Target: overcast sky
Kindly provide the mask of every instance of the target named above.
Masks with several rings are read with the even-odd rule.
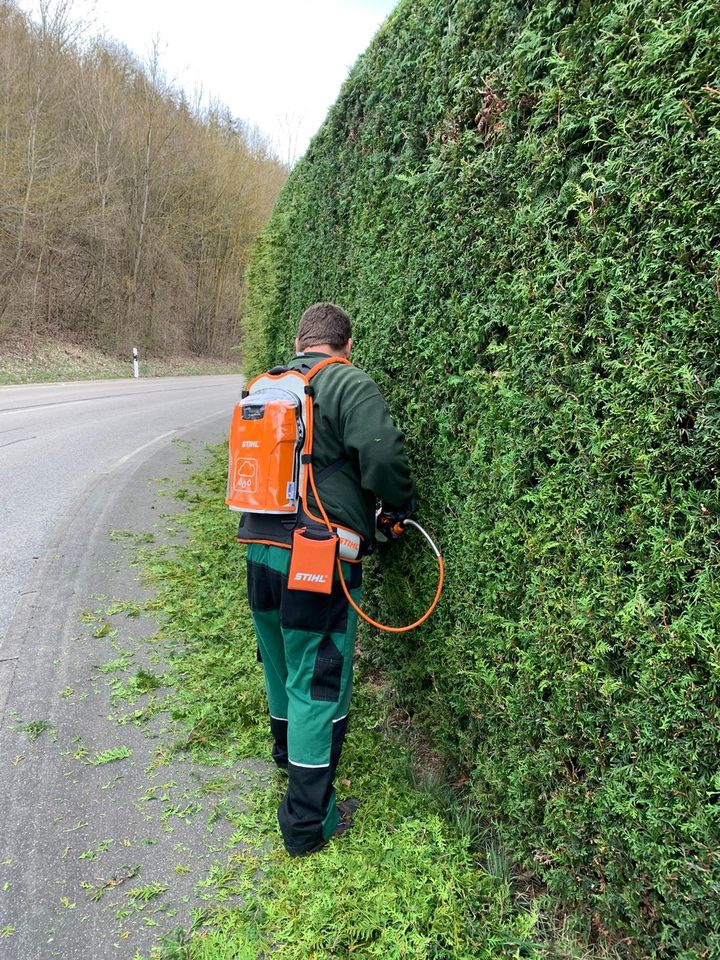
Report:
[[[92,33],[103,33],[123,43],[145,60],[157,35],[161,40],[161,60],[168,78],[186,89],[191,98],[198,87],[228,105],[234,114],[255,124],[272,139],[283,161],[302,153],[336,97],[350,67],[395,6],[398,0],[194,0],[184,3],[173,0],[74,0],[73,9],[79,19],[93,21]],[[36,10],[38,0],[19,0],[24,10]]]

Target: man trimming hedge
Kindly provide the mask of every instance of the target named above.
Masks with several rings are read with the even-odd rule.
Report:
[[[329,595],[287,589],[290,560],[286,527],[281,518],[243,514],[238,539],[249,543],[247,571],[248,596],[265,676],[275,763],[288,773],[288,788],[277,813],[286,849],[292,856],[312,853],[349,828],[358,801],[337,802],[333,782],[347,727],[352,683],[353,655],[357,618],[342,589],[337,572]],[[318,372],[313,379],[313,464],[319,494],[331,522],[347,526],[361,535],[363,544],[358,562],[343,562],[343,572],[355,604],[361,599],[361,555],[373,549],[376,499],[382,500],[384,514],[404,517],[414,505],[415,488],[404,449],[403,436],[393,422],[385,402],[373,380],[354,365],[335,363]],[[317,303],[306,310],[300,321],[295,346],[296,353],[286,368],[306,373],[329,355],[349,359],[352,346],[350,318],[333,303]],[[308,491],[308,510],[317,514],[317,505]]]

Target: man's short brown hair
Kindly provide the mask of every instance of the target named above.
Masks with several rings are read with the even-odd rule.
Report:
[[[331,302],[319,302],[309,307],[303,314],[300,320],[297,336],[299,343],[299,350],[304,351],[315,345],[326,344],[336,350],[340,349],[345,346],[352,334],[350,318],[341,308]]]

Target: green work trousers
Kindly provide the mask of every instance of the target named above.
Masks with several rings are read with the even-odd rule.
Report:
[[[290,550],[254,542],[248,546],[247,561],[248,597],[264,671],[273,740],[273,760],[288,773],[288,789],[278,809],[278,819],[287,851],[296,855],[307,852],[331,837],[340,822],[333,782],[347,727],[352,685],[353,657],[357,618],[344,593],[336,570],[331,595],[288,589]],[[342,563],[344,576],[354,601],[359,604],[361,589],[361,564]]]

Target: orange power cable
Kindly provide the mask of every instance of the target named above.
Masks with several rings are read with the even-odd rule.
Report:
[[[438,603],[442,592],[444,581],[444,561],[438,549],[424,530],[411,519],[404,522],[419,529],[430,543],[436,556],[439,570],[438,586],[433,601],[421,618],[409,625],[396,627],[382,624],[374,620],[357,605],[351,596],[344,578],[340,558],[336,562],[342,588],[349,603],[359,616],[374,627],[386,632],[401,633],[410,631],[418,627],[428,619],[435,609]],[[335,533],[318,493],[311,462],[308,466],[308,475],[314,497],[324,521],[330,532]],[[312,449],[312,424],[309,424],[309,431],[310,449]]]

